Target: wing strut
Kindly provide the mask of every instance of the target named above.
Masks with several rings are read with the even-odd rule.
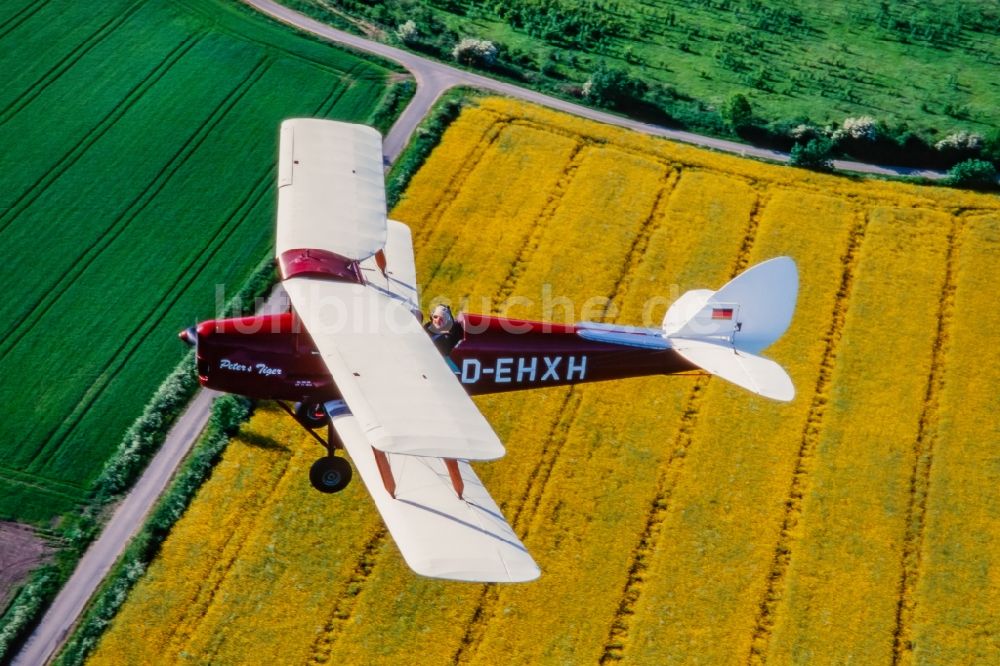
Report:
[[[464,482],[462,479],[460,471],[458,467],[457,460],[453,458],[448,458],[444,461],[454,488],[460,500],[465,498],[463,496],[464,488]]]
[[[372,446],[372,449],[378,470],[384,486],[386,490],[393,499],[396,499],[396,483],[386,453]],[[459,499],[464,499],[463,495],[464,491],[464,484],[458,464],[457,460],[453,458],[444,458],[444,462],[454,489]]]

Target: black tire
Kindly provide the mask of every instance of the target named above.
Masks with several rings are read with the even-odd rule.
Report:
[[[312,429],[317,429],[327,425],[328,419],[323,403],[295,403],[295,414],[297,419],[306,427]]]
[[[347,459],[331,456],[318,459],[312,466],[309,475],[311,483],[316,490],[325,493],[335,493],[344,489],[349,483],[352,477],[352,468]]]

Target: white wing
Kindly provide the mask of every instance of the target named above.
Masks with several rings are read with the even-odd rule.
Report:
[[[278,174],[278,193],[276,251],[278,257],[288,250],[305,249],[325,250],[352,260],[360,260],[371,256],[386,244],[387,220],[382,159],[381,135],[372,127],[314,119],[292,119],[282,122]]]
[[[387,490],[377,466],[374,452],[354,416],[334,414],[332,423],[366,486],[407,564],[418,574],[431,577],[478,582],[521,582],[533,580],[540,575],[539,569],[469,465],[463,461],[457,461],[464,487],[461,499],[457,494],[442,459],[385,453],[395,481],[395,499]]]
[[[331,420],[408,564],[418,573],[433,577],[482,582],[512,582],[536,579],[540,572],[465,459],[496,459],[504,454],[503,447],[419,323],[419,305],[410,229],[386,218],[380,135],[370,128],[319,120],[294,119],[282,124],[279,166],[279,191],[276,251],[278,258],[292,250],[321,250],[357,264],[365,284],[300,276],[287,279],[282,284],[352,413],[331,412]]]
[[[399,301],[372,288],[352,283],[297,277],[283,282],[292,304],[320,352],[338,388],[372,446],[385,452],[436,457],[487,460],[504,456],[504,448],[409,308]]]

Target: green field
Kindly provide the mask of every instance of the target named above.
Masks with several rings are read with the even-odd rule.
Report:
[[[498,68],[534,87],[576,94],[600,62],[626,69],[651,86],[648,97],[685,125],[709,127],[721,120],[718,112],[735,93],[746,94],[761,121],[841,122],[845,117],[870,115],[897,128],[905,124],[930,140],[960,129],[988,135],[1000,127],[996,110],[1000,103],[1000,39],[1000,5],[980,0],[844,0],[837,2],[806,0],[513,0],[503,3],[481,3],[470,0],[403,0],[394,4],[344,0],[335,13],[327,0],[288,0],[290,4],[349,28],[343,14],[377,24],[391,41],[399,25],[411,18],[418,32],[411,46],[447,58],[456,41],[467,36],[491,40],[500,47]]]
[[[185,352],[176,331],[215,314],[218,285],[230,296],[269,252],[273,234],[274,166],[279,120],[301,115],[369,122],[387,92],[390,69],[296,34],[232,3],[221,0],[108,0],[98,3],[17,0],[0,4],[0,140],[3,182],[0,192],[0,243],[6,292],[0,308],[0,517],[42,525],[84,503],[103,464],[160,382]]]

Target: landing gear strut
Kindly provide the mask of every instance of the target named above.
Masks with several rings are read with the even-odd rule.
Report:
[[[333,427],[322,403],[296,403],[293,409],[279,400],[279,405],[302,425],[327,451],[327,455],[319,459],[312,465],[309,475],[311,483],[316,490],[325,493],[335,493],[344,489],[349,483],[352,477],[352,467],[347,460],[335,455],[336,450],[344,448]],[[327,440],[323,439],[315,430],[325,425],[328,427]]]

